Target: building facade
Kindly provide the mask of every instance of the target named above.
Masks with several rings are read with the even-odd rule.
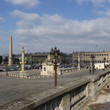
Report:
[[[94,63],[102,63],[107,62],[105,63],[110,63],[110,51],[104,51],[100,52],[73,52],[72,55],[72,62],[75,64],[79,63],[78,62],[78,55],[80,57],[80,61],[81,65],[85,65],[90,63],[91,61],[91,55],[94,55],[95,56],[94,61]],[[105,60],[105,61],[104,62],[104,60]]]
[[[44,53],[37,52],[39,53],[25,53],[25,60],[26,64],[32,64],[30,65],[35,64],[41,64],[46,60],[49,53],[47,52],[42,52]],[[68,64],[72,62],[72,54],[61,53],[61,64]],[[13,54],[13,60],[12,58],[13,62],[13,65],[19,65],[21,61],[21,54],[16,54],[18,55]],[[8,57],[9,59],[8,53],[7,55],[3,55],[2,60],[2,64],[8,64]]]
[[[2,56],[0,56],[0,65],[2,62]]]
[[[41,64],[47,57],[48,53],[25,53],[25,60],[26,64]],[[21,61],[21,54],[17,54],[19,55],[15,55],[14,58],[14,64],[19,64]]]

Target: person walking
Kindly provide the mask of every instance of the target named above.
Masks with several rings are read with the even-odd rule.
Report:
[[[91,66],[89,69],[90,75],[91,73]]]

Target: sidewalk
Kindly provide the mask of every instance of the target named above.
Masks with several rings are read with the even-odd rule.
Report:
[[[100,91],[100,95],[98,97],[95,102],[91,102],[86,106],[85,110],[110,110],[110,87],[105,86],[105,88],[104,88]],[[106,84],[110,86],[110,82],[109,84]]]

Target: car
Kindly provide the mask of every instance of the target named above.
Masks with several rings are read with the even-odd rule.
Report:
[[[0,72],[4,72],[3,71],[0,67]]]
[[[9,70],[12,71],[17,71],[17,68],[13,67],[10,67]]]
[[[34,69],[39,69],[39,66],[35,66]]]
[[[4,71],[7,71],[7,68],[5,67],[0,68]]]

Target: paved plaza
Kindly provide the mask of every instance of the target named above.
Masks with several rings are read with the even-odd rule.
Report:
[[[6,76],[0,76],[0,106],[4,105],[5,104],[15,100],[18,99],[28,96],[32,94],[38,93],[47,89],[50,88],[54,87],[54,77],[46,78],[32,79],[28,79],[18,78]],[[64,73],[64,74],[58,77],[58,85],[63,85],[67,83],[72,81],[79,80],[83,77],[88,76],[88,77],[92,75],[89,72],[89,70],[82,70],[80,71],[76,71],[68,73]],[[93,74],[98,74],[103,70],[98,70]],[[36,73],[37,75],[40,73]]]

